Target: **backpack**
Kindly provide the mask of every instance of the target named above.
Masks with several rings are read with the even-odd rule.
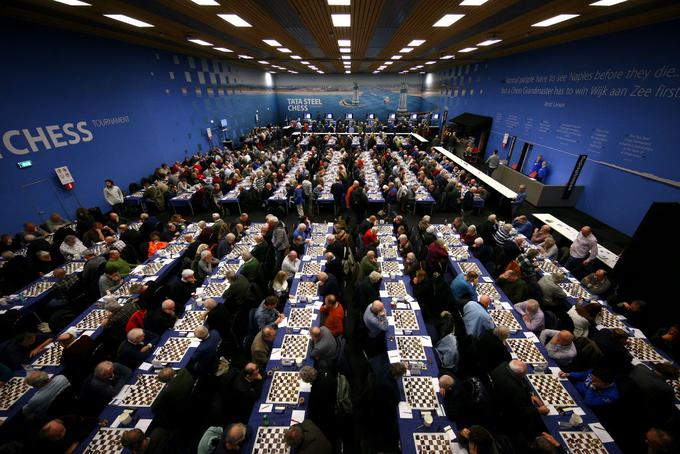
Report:
[[[352,409],[351,390],[350,385],[346,377],[342,374],[338,374],[337,381],[336,404],[336,408],[335,410],[336,414],[352,414]]]

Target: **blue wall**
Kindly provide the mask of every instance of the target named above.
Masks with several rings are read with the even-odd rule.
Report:
[[[576,208],[628,234],[633,234],[652,201],[676,201],[680,199],[680,155],[677,151],[680,111],[680,23],[666,23],[511,56],[487,62],[462,66],[426,76],[423,98],[450,110],[449,119],[463,111],[494,117],[488,153],[497,147],[505,158],[501,143],[505,132],[518,138],[513,158],[518,155],[524,142],[535,143],[532,154],[527,158],[528,166],[539,153],[549,161],[552,172],[546,183],[565,184],[579,154],[588,154],[588,160],[578,182],[587,187]]]
[[[324,118],[326,113],[333,113],[335,119],[344,119],[346,113],[352,113],[357,120],[365,120],[368,114],[373,113],[384,122],[390,113],[396,112],[399,103],[401,83],[406,81],[408,90],[407,105],[408,111],[415,112],[434,109],[435,105],[422,98],[422,92],[424,76],[416,74],[401,75],[391,74],[369,75],[365,74],[347,75],[329,75],[301,74],[297,75],[277,74],[274,78],[278,113],[282,121],[286,118],[292,119],[303,118],[303,114],[309,112],[315,120],[318,113]],[[353,94],[353,88],[355,81],[358,85],[359,105],[351,105]]]
[[[228,137],[236,138],[254,126],[257,112],[260,124],[276,121],[277,113],[269,74],[220,61],[196,58],[104,39],[30,25],[4,22],[0,34],[0,51],[4,64],[0,76],[0,92],[3,107],[0,113],[0,205],[2,209],[0,232],[16,232],[24,220],[42,221],[54,210],[71,217],[78,205],[106,207],[102,194],[103,180],[110,177],[125,190],[130,182],[148,174],[162,162],[172,162],[209,146],[206,130],[212,123],[214,140],[219,138],[219,119],[228,119]],[[62,189],[53,168],[67,165],[76,181],[76,189],[70,193]],[[31,159],[33,167],[18,170],[17,162]],[[33,151],[24,133],[36,138]]]

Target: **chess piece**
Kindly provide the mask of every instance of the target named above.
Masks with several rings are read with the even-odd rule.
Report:
[[[423,412],[423,418],[425,427],[429,427],[428,428],[432,425],[433,421],[433,418],[431,412]]]

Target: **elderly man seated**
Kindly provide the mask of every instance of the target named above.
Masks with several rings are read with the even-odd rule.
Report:
[[[530,299],[525,301],[514,304],[515,310],[520,314],[528,329],[533,332],[539,334],[545,327],[544,315],[539,305],[538,301],[534,299]]]
[[[581,284],[584,285],[589,292],[596,295],[601,295],[607,292],[611,286],[611,283],[607,277],[607,272],[603,269],[599,269],[596,271],[586,276],[581,280]]]
[[[549,356],[555,360],[560,367],[567,367],[573,362],[577,355],[576,347],[573,342],[574,336],[570,331],[564,330],[560,331],[549,329],[544,329],[540,334],[539,339],[545,346]]]
[[[81,258],[83,254],[87,249],[80,239],[79,239],[74,235],[67,235],[62,243],[59,248],[59,250],[66,260],[72,260]]]

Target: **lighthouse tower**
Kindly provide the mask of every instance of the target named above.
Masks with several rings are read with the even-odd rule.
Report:
[[[407,96],[408,87],[406,82],[402,82],[401,84],[399,100],[397,111],[399,113],[403,113],[407,112],[408,108],[407,107]]]

